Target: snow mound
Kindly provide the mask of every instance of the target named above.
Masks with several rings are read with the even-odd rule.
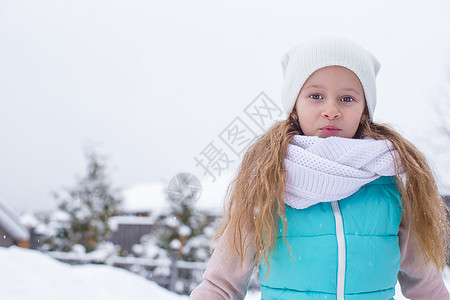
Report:
[[[0,261],[2,261],[2,268],[0,279],[2,286],[2,299],[13,299],[58,300],[62,299],[69,300],[89,300],[106,299],[115,300],[132,299],[136,300],[143,299],[153,299],[176,300],[187,299],[187,296],[181,296],[168,291],[154,283],[126,270],[105,265],[92,265],[72,266],[58,261],[41,252],[13,246],[9,248],[0,248]]]

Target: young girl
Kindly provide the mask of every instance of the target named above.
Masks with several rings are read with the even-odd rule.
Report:
[[[239,169],[227,192],[229,199],[226,212],[216,236],[220,240],[203,276],[204,280],[191,294],[190,299],[244,299],[252,271],[259,269],[262,299],[393,299],[397,279],[405,296],[412,299],[449,299],[449,294],[440,275],[445,265],[450,232],[446,217],[447,207],[439,195],[435,181],[424,157],[412,144],[391,128],[372,121],[376,102],[375,78],[380,68],[380,62],[368,51],[346,39],[333,37],[310,40],[290,49],[282,58],[284,80],[281,99],[287,119],[276,123],[247,150]]]

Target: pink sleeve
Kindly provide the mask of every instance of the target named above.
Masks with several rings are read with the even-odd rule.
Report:
[[[410,299],[417,300],[428,299],[439,300],[446,300],[450,299],[448,290],[445,285],[441,274],[437,270],[433,264],[428,264],[425,272],[420,274],[415,263],[419,256],[414,252],[413,245],[415,241],[415,236],[408,225],[403,224],[403,219],[399,231],[399,240],[401,256],[400,270],[398,274],[398,280],[401,286],[401,289],[404,296]]]
[[[203,280],[200,285],[193,290],[189,298],[191,300],[201,300],[244,299],[253,269],[252,263],[255,253],[254,247],[250,247],[244,260],[242,270],[240,267],[240,258],[237,252],[228,250],[225,234],[220,240],[213,254],[203,275]],[[247,236],[246,243],[250,240]]]

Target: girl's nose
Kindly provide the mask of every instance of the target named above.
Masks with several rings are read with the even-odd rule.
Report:
[[[327,119],[330,120],[338,119],[341,115],[341,113],[337,106],[333,104],[330,104],[325,106],[322,112],[322,117]]]

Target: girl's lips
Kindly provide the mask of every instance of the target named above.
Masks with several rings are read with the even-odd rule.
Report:
[[[329,135],[333,135],[340,131],[341,129],[335,126],[329,125],[331,126],[326,126],[319,129],[322,131],[326,134]]]

